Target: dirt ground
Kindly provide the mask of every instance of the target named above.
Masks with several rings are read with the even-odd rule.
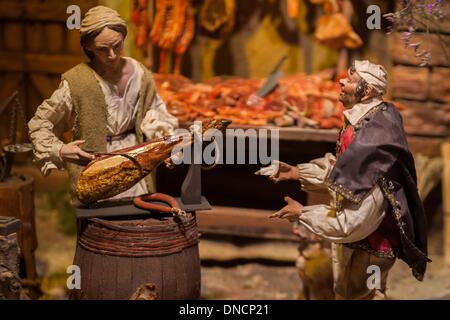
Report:
[[[269,241],[247,244],[236,244],[229,241],[220,241],[202,238],[199,245],[202,262],[202,299],[297,299],[301,297],[302,284],[295,268],[295,262],[297,255],[297,244],[289,242],[275,242]],[[36,178],[35,210],[38,241],[38,248],[36,252],[38,274],[42,277],[41,281],[42,299],[67,299],[66,284],[67,275],[66,268],[72,263],[76,241],[74,219],[69,206],[64,205],[68,200],[65,187],[67,177],[63,174],[53,174],[48,178],[43,179],[35,169],[18,167],[16,171],[32,173]],[[390,274],[388,281],[388,298],[393,299],[450,299],[450,266],[444,264],[442,257],[442,236],[438,227],[430,239],[430,256],[433,261],[429,266],[428,271],[423,282],[418,282],[411,274],[408,267],[401,261],[397,262]]]
[[[289,243],[272,243],[268,242],[258,246],[251,245],[247,250],[246,255],[250,257],[250,261],[260,253],[265,256],[264,264],[251,262],[249,263],[224,267],[223,261],[216,259],[217,266],[211,267],[202,267],[203,295],[207,299],[301,299],[302,285],[293,262],[297,256],[296,246]],[[450,266],[444,263],[442,255],[442,235],[439,231],[429,238],[430,258],[434,261],[429,264],[424,280],[420,282],[413,277],[409,268],[404,262],[398,260],[391,271],[388,278],[387,293],[388,299],[398,300],[445,299],[450,299]],[[202,257],[207,259],[218,255],[209,253],[207,251],[216,251],[222,244],[204,240],[200,250]],[[270,260],[266,258],[272,254],[272,265],[267,264]],[[242,252],[242,248],[236,248],[236,252]],[[236,257],[229,257],[233,260],[236,261]]]

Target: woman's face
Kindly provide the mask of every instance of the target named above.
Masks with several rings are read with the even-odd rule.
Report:
[[[121,33],[105,27],[101,32],[94,40],[90,48],[89,49],[95,54],[95,59],[99,62],[105,67],[117,67],[120,63],[120,58],[123,47],[124,36]]]

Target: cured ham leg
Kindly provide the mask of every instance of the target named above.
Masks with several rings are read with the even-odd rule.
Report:
[[[179,144],[191,144],[193,140],[192,134],[184,138],[182,134],[181,136],[170,136],[153,140],[136,146],[116,151],[100,157],[90,162],[81,173],[77,182],[75,191],[77,196],[81,202],[86,204],[109,198],[121,193],[132,187],[164,161],[171,156],[172,149]],[[225,130],[230,121],[221,119],[219,120],[212,120],[202,127],[202,135],[209,129]]]

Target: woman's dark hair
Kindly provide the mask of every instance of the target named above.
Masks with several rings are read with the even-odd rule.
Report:
[[[85,34],[80,37],[80,45],[82,46],[83,50],[88,58],[91,60],[93,60],[95,56],[93,52],[88,49],[88,47],[94,40],[103,30],[106,27],[122,34],[124,39],[126,38],[127,34],[127,29],[125,26],[118,24],[110,24],[112,25],[107,25],[104,27],[100,29],[98,29],[92,32]]]

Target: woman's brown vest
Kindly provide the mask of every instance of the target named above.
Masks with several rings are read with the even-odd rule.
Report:
[[[81,147],[85,150],[99,152],[106,152],[107,140],[107,107],[104,95],[99,82],[94,73],[95,71],[85,63],[81,63],[68,71],[62,75],[62,79],[67,81],[70,89],[70,93],[75,113],[75,123],[73,129],[73,140],[87,140]],[[141,65],[144,71],[139,96],[139,104],[135,122],[135,131],[138,143],[144,142],[145,137],[139,126],[144,118],[146,113],[151,107],[156,92],[152,74],[148,69]],[[73,194],[75,184],[83,167],[72,163],[66,163],[71,182],[71,189]],[[155,192],[154,180],[150,175],[145,178],[148,191]]]

